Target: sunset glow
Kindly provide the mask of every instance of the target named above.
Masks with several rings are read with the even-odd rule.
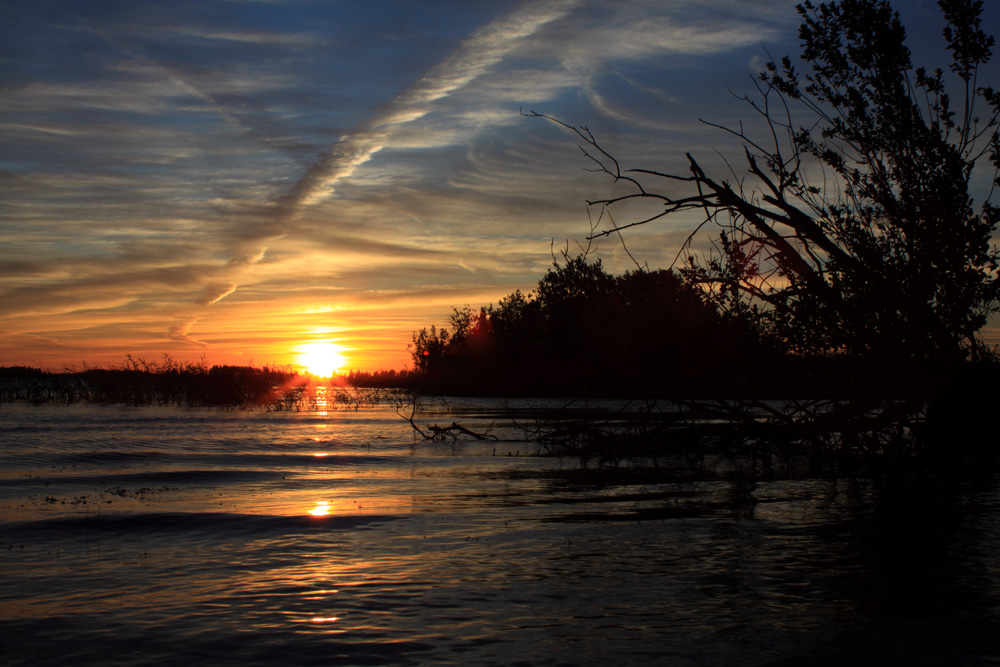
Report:
[[[325,516],[329,515],[330,511],[330,505],[328,501],[319,501],[314,509],[309,510],[308,514],[315,516]]]
[[[406,349],[414,330],[446,325],[453,306],[492,304],[516,290],[528,292],[551,265],[553,248],[574,246],[591,231],[584,201],[616,194],[607,179],[586,171],[576,140],[563,127],[522,116],[531,109],[589,129],[631,165],[683,174],[688,150],[704,155],[730,148],[726,135],[698,119],[727,124],[751,114],[738,98],[767,56],[798,50],[795,2],[669,2],[585,3],[574,0],[540,0],[522,3],[449,3],[447,11],[427,11],[424,3],[303,3],[232,1],[223,13],[212,3],[185,3],[167,10],[155,3],[20,2],[0,22],[0,42],[10,49],[0,113],[4,179],[0,225],[0,366],[26,365],[58,371],[66,366],[121,364],[125,356],[238,365],[297,365],[324,377],[337,370],[401,369],[413,363]],[[670,266],[698,219],[694,216],[630,231],[628,253],[612,237],[587,244],[610,272]],[[923,44],[941,44],[935,9],[899,2],[918,62],[926,61]],[[1000,3],[987,3],[984,25],[999,25]],[[336,328],[339,351],[315,340]],[[984,336],[988,345],[998,341],[993,321]],[[982,79],[995,81],[996,58]]]
[[[347,364],[341,347],[334,343],[325,341],[301,344],[296,360],[298,364],[311,374],[320,377],[329,377],[344,369]]]

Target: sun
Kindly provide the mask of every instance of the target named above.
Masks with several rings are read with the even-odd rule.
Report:
[[[327,341],[304,343],[298,347],[297,361],[308,373],[321,377],[330,377],[340,370],[347,364],[341,347],[335,343]]]

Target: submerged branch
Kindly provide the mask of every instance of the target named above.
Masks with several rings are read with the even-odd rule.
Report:
[[[410,410],[408,415],[403,412],[404,406],[396,406],[396,413],[411,425],[413,430],[423,438],[430,441],[443,441],[448,438],[454,441],[463,435],[478,440],[486,440],[499,441],[498,437],[488,432],[476,432],[456,422],[444,427],[434,424],[427,424],[422,428],[417,424],[415,417],[419,402],[415,399],[408,403]]]

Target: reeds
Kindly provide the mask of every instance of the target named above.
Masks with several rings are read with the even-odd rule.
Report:
[[[295,411],[329,409],[353,409],[386,403],[393,404],[398,400],[393,389],[336,387],[312,384],[305,378],[289,370],[272,367],[230,366],[207,367],[204,363],[181,365],[166,356],[163,362],[151,363],[130,357],[120,367],[104,368],[70,369],[62,374],[21,367],[0,369],[0,403],[57,404],[113,404],[131,406],[152,406],[211,407],[225,409],[262,409],[270,411]]]

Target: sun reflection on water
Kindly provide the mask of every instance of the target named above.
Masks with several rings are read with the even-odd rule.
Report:
[[[315,508],[309,510],[308,514],[315,516],[325,516],[329,515],[330,511],[330,503],[327,501],[318,501]]]
[[[315,388],[315,398],[317,414],[321,416],[327,416],[331,403],[328,393],[328,388],[325,386],[319,386]]]

